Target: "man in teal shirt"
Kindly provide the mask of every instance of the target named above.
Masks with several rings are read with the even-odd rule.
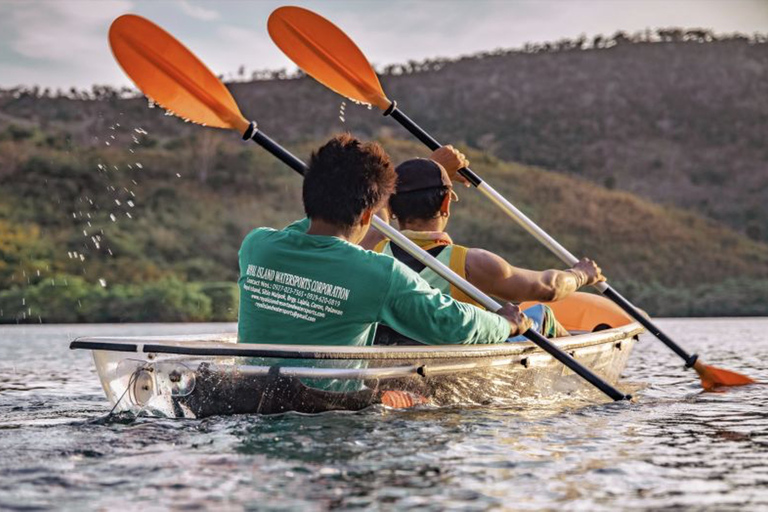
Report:
[[[496,314],[456,301],[432,288],[414,272],[392,257],[367,251],[357,245],[367,233],[375,211],[385,204],[394,190],[397,177],[388,156],[378,144],[361,142],[347,134],[332,139],[312,155],[303,185],[303,200],[307,218],[280,230],[259,227],[247,235],[240,249],[240,307],[238,327],[239,341],[245,343],[342,345],[371,346],[378,323],[382,322],[416,340],[430,344],[458,344],[499,343],[528,329],[532,323],[513,304],[507,304]]]

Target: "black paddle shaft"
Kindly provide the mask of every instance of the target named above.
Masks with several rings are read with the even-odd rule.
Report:
[[[553,357],[615,401],[626,400],[632,400],[632,395],[622,393],[595,374],[590,370],[551,342],[546,337],[535,331],[530,329],[523,334],[527,338],[547,352]]]
[[[439,149],[442,145],[406,115],[396,107],[396,102],[393,101],[389,108],[384,113],[384,115],[392,117],[425,145],[433,151]],[[458,172],[474,186],[477,187],[484,181],[469,168],[461,168]]]
[[[560,362],[614,400],[630,400],[632,395],[625,395],[599,377],[568,354],[563,351],[540,334],[530,329],[523,335],[547,352]],[[253,121],[243,135],[243,140],[251,139],[301,175],[305,174],[307,168],[306,164],[259,130]]]
[[[262,132],[258,130],[255,123],[251,122],[250,126],[242,136],[243,140],[251,139],[298,173],[304,175],[308,168],[306,164]]]
[[[689,354],[681,347],[660,330],[652,321],[645,316],[625,298],[609,286],[602,294],[610,299],[641,324],[685,361],[686,368],[691,368],[698,358],[698,354]],[[393,101],[389,108],[385,111],[383,115],[392,117],[425,145],[433,151],[443,146],[422,128],[396,107],[396,102]],[[484,180],[468,168],[462,168],[458,172],[469,181],[473,186],[478,187]]]
[[[601,294],[609,298],[620,307],[628,314],[652,333],[652,334],[666,345],[685,361],[685,367],[689,369],[693,367],[698,358],[698,354],[689,354],[681,347],[664,333],[647,317],[642,313],[612,287],[608,286]]]

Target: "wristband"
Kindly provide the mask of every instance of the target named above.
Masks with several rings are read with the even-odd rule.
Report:
[[[576,277],[577,283],[577,288],[580,288],[586,285],[589,279],[587,275],[583,272],[572,268],[564,271],[572,274]]]

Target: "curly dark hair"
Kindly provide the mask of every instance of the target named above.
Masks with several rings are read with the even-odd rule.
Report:
[[[311,155],[308,170],[305,175],[303,186],[303,199],[306,215],[311,219],[316,218],[339,226],[350,227],[359,221],[361,214],[368,209],[376,209],[386,203],[395,188],[397,177],[389,157],[380,145],[374,142],[363,142],[347,133],[334,137]]]

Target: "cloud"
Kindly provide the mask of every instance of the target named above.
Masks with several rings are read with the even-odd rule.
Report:
[[[104,53],[107,29],[112,20],[132,7],[132,2],[125,0],[106,0],[99,2],[78,1],[70,2],[28,2],[18,5],[10,14],[16,34],[10,45],[15,52],[29,59],[56,61],[71,61],[76,58],[79,64],[88,63],[90,58]]]
[[[211,21],[219,19],[221,17],[219,12],[215,10],[206,8],[200,5],[194,5],[188,0],[178,0],[178,3],[182,11],[187,15],[193,18],[204,21]]]
[[[695,10],[690,8],[691,2],[683,0],[609,2],[590,0],[558,1],[548,0],[480,1],[470,2],[446,1],[436,10],[437,3],[396,0],[363,2],[349,0],[325,1],[300,0],[293,2],[309,7],[336,23],[354,39],[373,63],[380,65],[438,56],[453,56],[502,47],[520,47],[523,43],[548,41],[585,34],[611,34],[620,29],[631,31],[652,27],[677,25],[711,27],[719,32],[764,32],[768,22],[768,3],[764,0],[699,1]],[[0,0],[0,87],[34,83],[56,87],[89,87],[93,83],[130,84],[112,57],[107,42],[108,25],[118,15],[133,11],[155,21],[186,44],[216,72],[232,73],[244,64],[247,70],[284,67],[294,69],[293,65],[271,42],[263,26],[271,10],[284,3],[279,0],[202,2],[195,0],[179,0],[160,2],[125,0],[31,0],[12,2]]]

